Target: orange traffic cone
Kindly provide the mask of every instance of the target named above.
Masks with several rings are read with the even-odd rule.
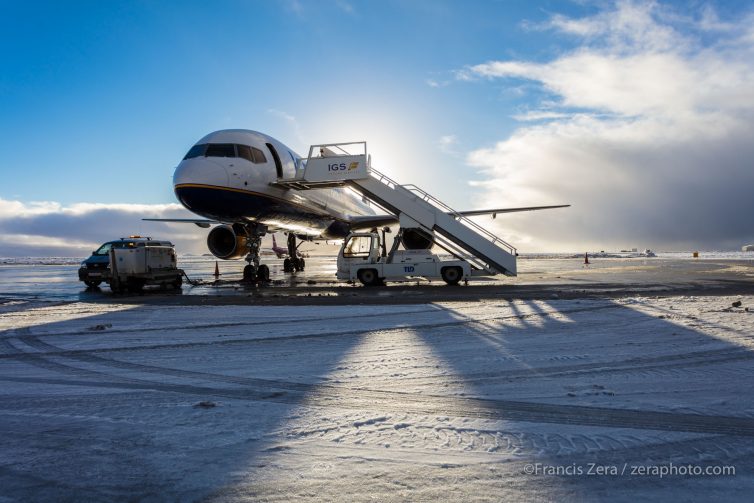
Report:
[[[585,252],[585,257],[584,264],[587,265],[589,264],[588,251],[586,254]]]
[[[214,276],[217,280],[218,279],[220,275],[218,263],[216,260]]]

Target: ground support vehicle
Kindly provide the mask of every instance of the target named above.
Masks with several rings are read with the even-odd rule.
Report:
[[[141,291],[147,285],[158,285],[163,288],[170,287],[177,289],[181,287],[184,271],[178,268],[176,255],[173,245],[167,242],[160,242],[159,244],[145,243],[138,243],[133,246],[111,248],[109,253],[110,263],[108,282],[112,291],[119,293],[126,291],[135,292]]]
[[[367,286],[381,285],[386,281],[406,281],[419,277],[431,280],[441,279],[451,286],[466,280],[472,275],[471,266],[467,261],[459,259],[453,260],[443,260],[429,250],[397,250],[395,245],[389,253],[385,253],[384,240],[384,232],[382,237],[376,232],[356,232],[348,235],[345,239],[337,258],[337,278],[343,280],[358,281]]]

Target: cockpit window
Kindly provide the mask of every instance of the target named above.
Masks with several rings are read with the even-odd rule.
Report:
[[[205,156],[210,157],[236,157],[235,146],[234,144],[209,144],[206,149]]]
[[[184,158],[184,160],[201,156],[204,156],[207,148],[207,144],[197,144],[192,147],[188,152]]]
[[[255,163],[266,163],[267,161],[263,152],[259,149],[252,147],[253,161]]]
[[[254,163],[259,164],[266,163],[267,160],[262,150],[245,145],[227,144],[199,144],[193,146],[185,156],[184,160],[202,156],[211,157],[239,157]]]
[[[253,162],[251,147],[250,147],[246,145],[236,145],[237,150],[238,154],[238,157],[245,159],[251,162]]]
[[[238,156],[256,164],[266,163],[267,161],[264,154],[261,150],[254,147],[250,147],[246,145],[242,145],[238,144],[240,145],[236,145]]]

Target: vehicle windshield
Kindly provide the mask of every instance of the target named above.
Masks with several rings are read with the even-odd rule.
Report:
[[[112,243],[105,243],[98,249],[94,252],[94,255],[107,255],[112,247]]]
[[[114,248],[119,249],[140,246],[144,246],[144,242],[138,242],[126,240],[118,241],[105,243],[98,249],[92,254],[100,256],[103,255],[108,255],[111,249]]]
[[[371,236],[352,236],[349,240],[343,251],[343,257],[351,257],[368,256],[371,248]]]

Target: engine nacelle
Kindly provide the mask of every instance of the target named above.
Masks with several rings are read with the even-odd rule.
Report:
[[[409,228],[407,229],[403,229],[401,238],[403,246],[407,250],[421,250],[430,249],[434,243],[434,238],[432,234],[418,228]]]
[[[218,258],[226,260],[240,258],[244,256],[248,253],[247,242],[247,237],[236,233],[231,226],[225,225],[221,225],[213,228],[208,235],[207,240],[207,245],[210,252]]]

